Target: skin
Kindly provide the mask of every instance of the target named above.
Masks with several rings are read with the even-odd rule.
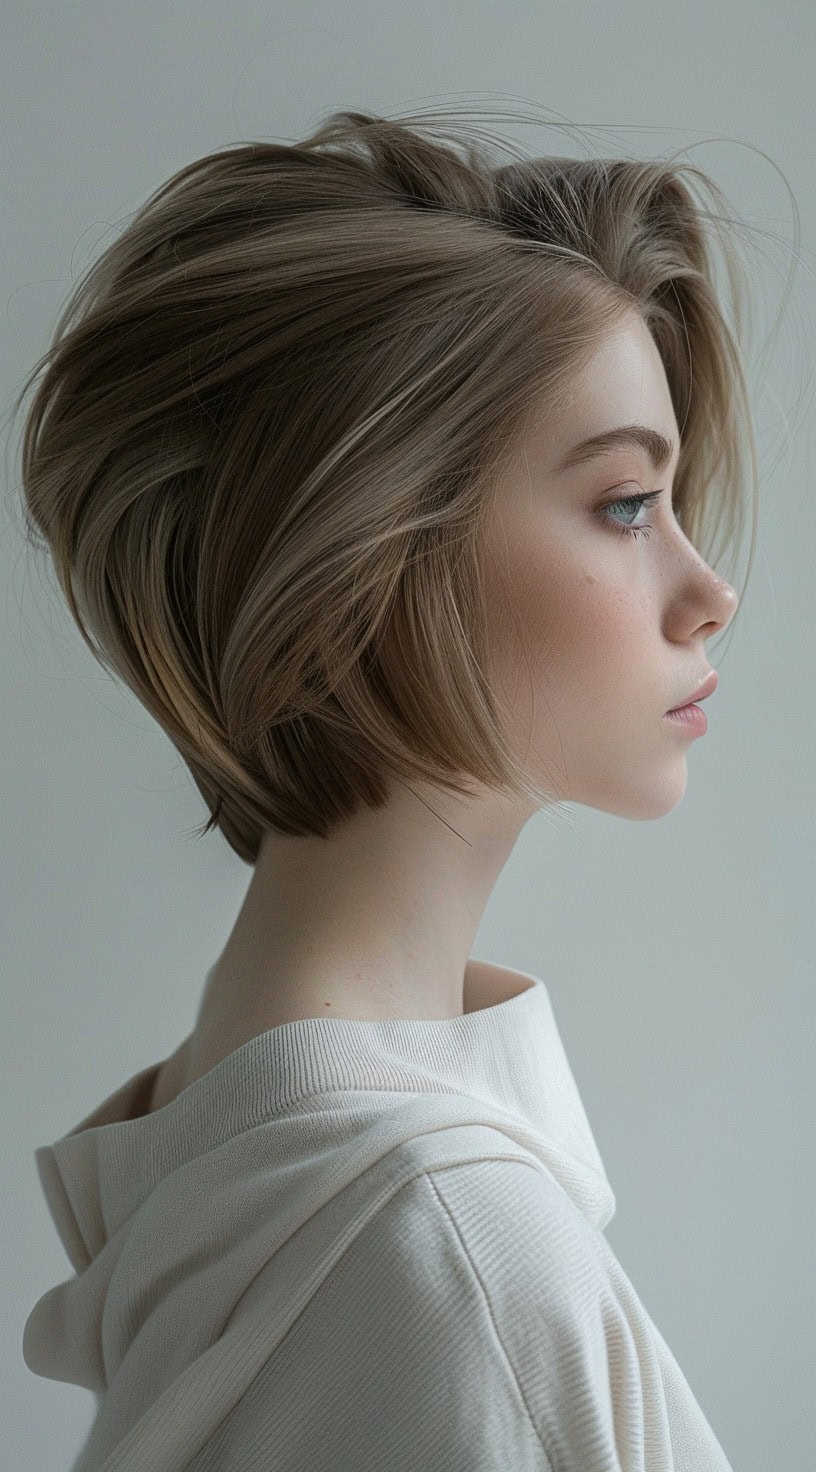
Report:
[[[491,503],[484,526],[489,606],[496,610],[489,672],[514,752],[554,800],[575,802],[630,819],[656,819],[673,810],[685,794],[690,736],[664,714],[694,691],[711,668],[704,644],[733,618],[739,598],[686,539],[671,511],[671,489],[680,448],[680,433],[659,351],[640,317],[633,311],[603,340],[563,411],[526,431]],[[467,799],[419,783],[395,786],[388,804],[375,813],[365,808],[326,839],[268,834],[235,924],[205,991],[195,1028],[157,1077],[154,1109],[260,1031],[300,1018],[329,1016],[370,1020],[453,1018],[507,997],[506,972],[468,957],[487,902],[522,828],[537,809],[483,788]],[[568,450],[590,435],[634,420],[659,430],[675,445],[670,465],[658,475],[640,449],[616,449],[563,472],[556,469]],[[652,507],[619,507],[607,523],[599,513],[603,504],[663,487],[664,495]],[[656,528],[647,538],[621,535],[619,528],[631,524]]]

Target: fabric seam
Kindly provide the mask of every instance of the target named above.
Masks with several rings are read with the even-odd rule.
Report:
[[[498,1330],[487,1290],[469,1251],[463,1235],[451,1208],[445,1200],[436,1182],[433,1178],[437,1171],[429,1170],[424,1173],[454,1233],[455,1237],[477,1283],[489,1316],[495,1338],[509,1367],[531,1425],[540,1445],[546,1461],[546,1472],[554,1472],[554,1465],[531,1411],[518,1373]],[[522,1160],[513,1162],[531,1169],[537,1168],[531,1163]],[[458,1167],[440,1166],[439,1171]]]

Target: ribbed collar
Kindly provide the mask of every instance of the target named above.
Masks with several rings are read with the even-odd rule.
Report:
[[[401,1096],[425,1097],[429,1122],[434,1116],[433,1096],[447,1096],[447,1106],[437,1101],[441,1112],[455,1112],[460,1095],[480,1118],[510,1121],[513,1134],[528,1141],[586,1217],[602,1231],[617,1207],[556,1024],[546,986],[539,977],[507,969],[514,993],[494,1006],[446,1019],[365,1021],[323,1017],[297,1020],[270,1029],[239,1047],[160,1110],[143,1115],[160,1062],[138,1071],[57,1142],[36,1149],[35,1158],[46,1200],[72,1265],[81,1272],[164,1179],[188,1162],[266,1124],[288,1125],[274,1133],[288,1167],[301,1149],[305,1161],[319,1145],[319,1120],[324,1109],[335,1145],[338,1116],[346,1107],[357,1123],[368,1113],[400,1108]],[[515,990],[524,978],[531,984],[522,991]]]

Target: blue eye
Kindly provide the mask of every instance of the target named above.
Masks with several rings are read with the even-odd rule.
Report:
[[[659,498],[663,490],[625,498],[609,503],[601,509],[604,518],[611,525],[616,526],[619,532],[624,535],[637,536],[648,536],[654,528],[648,523],[642,526],[632,526],[624,525],[611,519],[607,513],[623,509],[625,514],[632,510],[636,512],[643,506],[652,506]]]

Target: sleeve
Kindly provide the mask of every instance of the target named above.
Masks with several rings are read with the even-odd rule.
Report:
[[[400,1188],[353,1239],[219,1431],[218,1446],[208,1450],[220,1472],[275,1468],[275,1472],[533,1472],[732,1472],[692,1398],[699,1435],[690,1459],[673,1445],[660,1359],[650,1334],[650,1321],[620,1268],[610,1273],[611,1250],[549,1173],[520,1161],[496,1158],[425,1171]],[[679,1383],[669,1393],[678,1405],[691,1394],[678,1370]]]

